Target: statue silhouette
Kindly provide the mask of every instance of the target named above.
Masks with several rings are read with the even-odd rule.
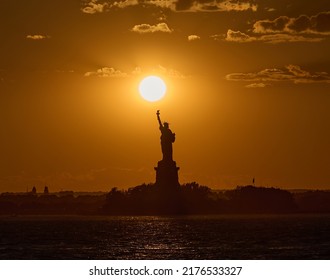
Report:
[[[172,143],[174,143],[175,139],[175,133],[171,133],[173,132],[169,129],[169,124],[166,122],[163,124],[160,118],[160,114],[159,109],[156,114],[157,114],[157,118],[159,123],[159,128],[161,132],[161,138],[160,136],[161,142],[161,147],[164,161],[173,161],[173,152]]]
[[[180,168],[176,166],[176,162],[173,159],[173,153],[172,144],[175,140],[175,135],[169,128],[169,124],[165,122],[163,124],[160,118],[160,113],[158,109],[157,113],[157,119],[159,123],[159,128],[161,132],[161,148],[163,157],[161,161],[158,161],[157,167],[155,167],[156,173],[156,181],[155,185],[161,189],[163,195],[169,195],[169,197],[172,197],[180,185],[178,175],[178,171]]]

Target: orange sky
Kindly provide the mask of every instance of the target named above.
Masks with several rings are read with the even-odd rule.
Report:
[[[194,181],[218,189],[230,188],[251,183],[254,176],[258,185],[292,188],[330,188],[330,2],[325,0],[305,1],[298,0],[238,1],[233,0],[203,1],[180,0],[146,1],[129,0],[123,1],[1,0],[0,33],[2,38],[0,48],[0,192],[23,191],[34,186],[41,191],[46,183],[52,191],[67,190],[106,191],[113,187],[126,188],[155,181],[154,167],[161,158],[161,154],[156,110],[160,109],[162,119],[169,122],[177,137],[174,146],[174,158],[180,167],[179,176],[181,183]],[[168,87],[167,95],[162,101],[150,103],[141,99],[138,90],[139,80],[150,74],[162,76]]]

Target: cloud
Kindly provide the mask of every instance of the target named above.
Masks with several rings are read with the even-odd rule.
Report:
[[[140,67],[134,67],[136,68],[132,71],[132,75],[141,75],[142,73],[142,68]]]
[[[154,70],[155,72],[168,77],[173,78],[185,78],[185,75],[184,75],[178,71],[174,69],[168,68],[166,68],[160,65],[157,65],[159,66],[155,69]]]
[[[159,7],[165,9],[169,9],[175,12],[215,12],[238,11],[257,11],[258,6],[254,4],[247,0],[142,0],[144,1],[136,0],[130,0],[116,1],[112,4],[105,2],[101,3],[97,0],[91,0],[86,2],[84,7],[80,10],[85,13],[92,14],[99,13],[107,11],[112,8],[119,8],[123,9],[131,6],[135,6],[140,5],[143,7],[148,6],[146,5]]]
[[[325,36],[330,35],[330,12],[322,12],[318,14],[310,17],[302,15],[296,18],[290,18],[286,16],[281,16],[273,20],[260,20],[254,23],[253,28],[253,34],[247,34],[240,31],[236,31],[229,29],[224,40],[230,42],[245,43],[257,41],[274,44],[289,42],[319,42],[325,40]]]
[[[250,10],[256,12],[258,6],[255,4],[253,4],[248,1],[242,2],[244,1],[237,1],[227,0],[229,1],[225,1],[219,4],[219,7],[225,11],[245,11]]]
[[[226,35],[222,34],[216,34],[212,35],[209,37],[216,41],[223,41],[226,37]]]
[[[254,83],[247,85],[244,87],[249,88],[263,88],[267,86],[269,84],[261,83]]]
[[[188,37],[188,41],[193,41],[200,40],[200,36],[196,35],[189,35]]]
[[[94,76],[104,78],[123,78],[142,75],[149,75],[151,72],[157,75],[161,75],[172,78],[185,78],[185,75],[176,70],[171,68],[167,68],[160,65],[159,65],[150,71],[146,71],[144,70],[140,67],[135,67],[132,72],[126,73],[120,70],[112,68],[113,67],[105,67],[98,69],[95,71],[86,72],[83,76],[88,77]]]
[[[132,75],[149,75],[152,73],[156,75],[167,76],[165,77],[174,78],[180,78],[178,79],[186,78],[186,76],[179,71],[171,68],[167,68],[161,65],[159,65],[150,70],[144,71],[141,67],[137,67],[132,71]]]
[[[50,36],[44,35],[36,34],[34,35],[28,35],[27,34],[26,39],[33,40],[41,40],[50,38]]]
[[[87,72],[83,75],[86,77],[95,76],[105,78],[123,78],[128,76],[126,73],[122,72],[111,67],[104,67],[95,71],[89,72]]]
[[[256,33],[284,33],[282,32],[297,34],[311,34],[330,35],[330,11],[326,12],[322,12],[316,15],[310,16],[305,15],[301,15],[295,18],[291,18],[286,16],[281,16],[273,20],[260,20],[256,22],[253,26],[253,32]]]
[[[267,34],[259,36],[251,36],[240,31],[234,31],[230,29],[229,29],[226,34],[225,41],[231,42],[244,43],[259,41],[267,43],[274,44],[289,42],[319,42],[323,40],[325,39],[323,38],[317,37],[305,36],[294,34],[279,33],[277,34]]]
[[[268,35],[264,35],[258,38],[257,39],[257,40],[273,44],[289,42],[319,42],[324,40],[324,38],[314,37],[310,37],[298,35],[288,34],[270,34]]]
[[[253,32],[256,33],[267,33],[280,32],[284,31],[285,26],[287,25],[290,19],[286,16],[281,16],[272,21],[270,20],[260,20],[256,22],[253,26]]]
[[[145,24],[136,25],[130,30],[141,34],[146,33],[162,32],[167,33],[171,33],[173,30],[170,29],[166,23],[159,23],[155,25]]]
[[[234,42],[238,42],[240,43],[256,41],[257,39],[239,31],[234,31],[230,29],[229,29],[225,38],[226,41]]]
[[[249,10],[253,11],[257,11],[257,5],[251,3],[247,1],[225,0],[179,0],[175,2],[175,11],[196,12],[213,12],[236,11],[245,11]]]
[[[289,65],[282,69],[273,68],[271,69],[265,69],[258,72],[250,73],[234,73],[226,75],[225,79],[229,81],[244,82],[251,82],[255,84],[261,83],[272,82],[292,82],[296,84],[301,83],[330,83],[330,75],[326,72],[321,72],[311,73],[305,70],[301,69],[301,67],[296,65]]]
[[[162,8],[170,9],[174,11],[175,11],[175,3],[178,1],[176,0],[146,0],[142,3],[149,5],[153,5]]]
[[[81,8],[82,12],[92,14],[98,13],[107,12],[113,8],[122,9],[128,8],[129,7],[136,6],[140,5],[141,7],[150,6],[154,6],[175,10],[175,2],[178,0],[132,0],[114,1],[113,3],[109,3],[110,1],[107,2],[103,1],[103,3],[98,3],[98,0],[90,0],[89,2],[87,1],[82,9]]]
[[[117,1],[112,4],[111,7],[124,8],[128,7],[133,6],[139,5],[139,1],[137,0],[126,0],[122,1],[118,1],[117,3]]]
[[[186,78],[186,76],[179,71],[171,68],[167,68],[161,65],[158,65],[158,66],[150,70],[144,70],[140,67],[136,67],[131,73],[133,76],[136,75],[150,75],[151,73],[156,75],[165,76],[171,78],[180,78],[178,79]]]
[[[108,7],[108,3],[105,2],[101,4],[102,3],[98,3],[98,0],[92,0],[85,4],[87,5],[81,9],[83,13],[91,14],[100,13],[104,12],[106,7]]]

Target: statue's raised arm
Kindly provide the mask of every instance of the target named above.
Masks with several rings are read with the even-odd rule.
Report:
[[[160,127],[163,127],[163,125],[160,118],[160,110],[157,110],[157,114],[156,112],[158,122],[159,122]]]

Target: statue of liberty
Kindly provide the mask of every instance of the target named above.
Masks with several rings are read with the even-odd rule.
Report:
[[[173,161],[173,152],[172,143],[174,143],[175,139],[175,133],[171,133],[173,132],[169,129],[169,123],[165,122],[163,124],[160,118],[160,114],[159,109],[156,114],[157,114],[157,118],[159,123],[159,128],[161,132],[161,138],[160,136],[161,142],[161,147],[164,161]]]

